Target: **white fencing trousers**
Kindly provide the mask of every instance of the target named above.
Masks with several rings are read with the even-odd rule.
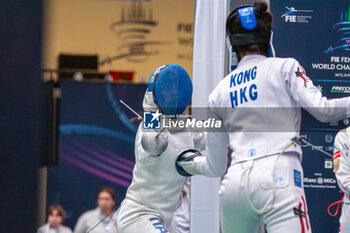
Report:
[[[250,165],[251,165],[249,179],[248,191],[251,202],[255,209],[260,210],[268,210],[273,200],[273,176],[272,176],[274,164],[278,155],[272,155],[251,161],[234,164],[229,169],[222,182],[219,193],[220,195],[222,230],[223,233],[257,233],[261,219],[266,224],[268,233],[311,233],[311,227],[308,215],[307,206],[303,186],[303,172],[298,154],[293,152],[287,152],[280,156],[276,164],[275,171],[276,197],[275,202],[271,210],[263,214],[258,213],[249,205],[246,192],[247,177]]]
[[[350,203],[344,203],[342,206],[342,210],[340,220],[340,233],[349,233],[350,231]]]
[[[118,216],[117,223],[117,227],[118,233],[170,233],[168,229],[164,224],[157,212],[151,209],[137,203],[128,199],[125,199],[122,204]]]

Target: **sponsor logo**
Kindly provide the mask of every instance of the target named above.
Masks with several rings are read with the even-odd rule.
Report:
[[[282,177],[276,177],[275,179],[275,183],[276,187],[285,187],[287,185],[286,180]]]
[[[338,126],[338,121],[332,121],[328,124],[331,126]]]
[[[333,160],[335,160],[341,157],[341,154],[339,150],[334,150],[333,156]]]
[[[333,86],[331,90],[331,93],[350,93],[350,86]]]
[[[286,12],[280,17],[284,18],[285,22],[288,23],[309,23],[312,18],[312,17],[310,14],[314,12],[313,10],[303,10],[297,9],[294,7],[290,7],[286,6],[285,8],[287,9]]]
[[[323,146],[314,146],[313,145],[312,150],[323,150]]]
[[[341,153],[340,152],[337,148],[338,147],[334,146],[333,161],[333,171],[335,174],[338,170],[340,165],[340,161],[339,158],[341,157]]]
[[[300,187],[301,189],[302,185],[301,172],[297,170],[294,170],[294,182],[295,186]]]
[[[318,185],[319,184],[323,184],[324,182],[324,181],[322,177],[318,177],[317,180]]]
[[[328,143],[331,143],[333,140],[333,136],[331,134],[327,134],[325,137],[325,141]]]
[[[256,150],[254,149],[250,149],[248,153],[249,158],[250,157],[254,157],[256,154]]]
[[[325,169],[332,169],[333,168],[332,163],[332,161],[330,160],[326,160],[325,163]]]
[[[334,167],[333,171],[335,174],[338,170],[340,165],[340,160],[336,160],[332,163],[334,163]]]
[[[190,118],[187,116],[180,116],[177,118],[171,119],[173,118],[161,118],[161,114],[158,110],[155,112],[144,112],[143,125],[144,129],[149,129],[172,128],[186,128],[209,129],[220,129],[222,126],[222,121],[214,118],[210,118],[206,120],[198,120],[194,118]]]
[[[144,112],[143,123],[143,127],[146,129],[160,129],[161,127],[161,117],[160,119],[161,114],[158,110],[155,112]]]
[[[184,119],[163,119],[163,127],[166,128],[177,128],[175,127],[182,128],[203,128],[207,129],[212,128],[221,128],[222,124],[222,121],[218,120],[217,120],[214,118],[210,118],[206,120],[202,121],[203,120],[198,120],[194,118],[190,119],[191,118],[188,118]]]
[[[320,91],[320,89],[319,88],[314,86],[311,86],[307,88],[310,93],[311,91],[311,93]]]
[[[307,184],[335,184],[336,182],[337,181],[333,178],[322,178],[324,177],[312,178],[304,177],[304,183]]]
[[[296,76],[301,78],[304,82],[304,86],[307,87],[307,84],[310,79],[306,76],[306,73],[303,67],[299,65],[297,68],[297,71],[295,72]]]

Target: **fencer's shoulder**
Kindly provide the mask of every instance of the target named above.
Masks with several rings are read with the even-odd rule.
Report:
[[[340,141],[349,140],[350,132],[350,127],[347,127],[347,128],[340,130],[337,134],[335,138],[335,143],[339,142]]]
[[[214,89],[210,94],[208,98],[209,104],[209,106],[219,99],[220,95],[223,93],[222,90],[226,89],[227,85],[228,87],[227,83],[228,83],[233,72],[232,72],[227,75],[221,80],[220,81]]]
[[[287,58],[283,58],[278,57],[274,58],[271,59],[274,59],[274,64],[278,64],[281,68],[283,72],[287,72],[292,71],[294,72],[295,67],[300,65],[298,61],[294,58],[289,57]]]
[[[338,137],[339,138],[345,136],[349,136],[350,134],[350,127],[346,127],[348,128],[345,128],[341,130],[337,133],[336,138]]]
[[[270,60],[275,64],[273,65],[279,64],[285,66],[289,66],[287,65],[291,66],[295,64],[296,64],[300,63],[294,58],[290,57],[270,57],[265,60]]]
[[[282,63],[298,63],[298,62],[295,58],[291,57],[271,57],[267,59],[271,59],[275,62]]]

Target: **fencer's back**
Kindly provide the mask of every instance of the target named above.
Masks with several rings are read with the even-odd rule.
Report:
[[[253,159],[281,152],[290,142],[291,138],[299,134],[301,117],[301,113],[300,106],[295,102],[291,96],[288,80],[284,74],[285,70],[290,70],[290,66],[295,60],[291,61],[291,58],[270,58],[260,55],[247,55],[241,60],[236,69],[224,78],[210,95],[209,100],[209,106],[215,115],[223,120],[224,126],[229,136],[230,146],[233,150],[232,157],[232,163]],[[292,146],[287,151],[295,151],[301,154],[301,149],[297,146]]]

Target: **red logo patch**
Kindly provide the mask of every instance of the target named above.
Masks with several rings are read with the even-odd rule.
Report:
[[[303,67],[299,65],[297,68],[297,71],[294,73],[298,76],[296,77],[301,77],[299,78],[303,79],[304,83],[304,86],[307,87],[307,83],[309,79],[310,80],[307,76],[306,78],[306,73]]]
[[[335,150],[337,151],[334,151],[333,156],[333,160],[334,160],[341,157],[340,151],[339,150]]]

